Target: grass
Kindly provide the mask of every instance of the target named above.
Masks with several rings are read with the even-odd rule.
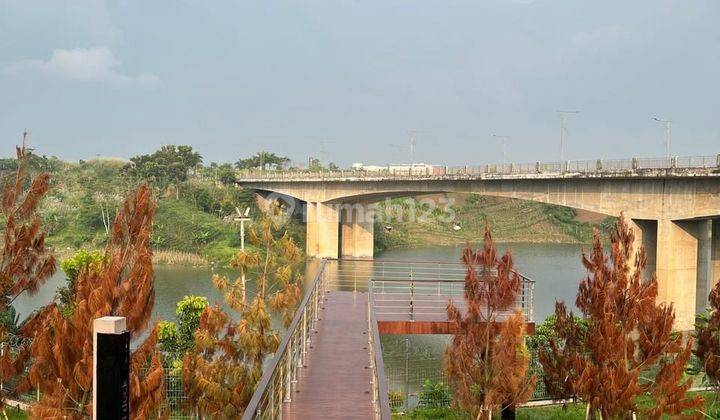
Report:
[[[388,216],[384,211],[387,203],[380,203],[383,222],[377,224],[375,230],[377,250],[399,247],[409,247],[421,245],[455,245],[477,240],[483,237],[485,226],[491,226],[494,238],[499,242],[539,242],[562,243],[587,243],[591,240],[593,228],[598,228],[602,231],[606,231],[612,218],[592,223],[577,220],[577,213],[574,209],[528,201],[475,195],[447,194],[442,197],[435,195],[430,197],[440,203],[434,208],[421,203],[428,202],[426,197],[421,197],[419,201],[406,198],[390,200],[392,210]],[[461,230],[457,231],[452,228],[455,222],[459,223]],[[423,215],[423,219],[412,218],[413,210],[416,215]],[[388,232],[383,228],[388,225],[393,227],[392,231]],[[449,202],[450,206],[446,208],[443,202]]]
[[[524,407],[517,410],[516,417],[519,420],[580,420],[585,418],[586,405],[582,403],[575,404],[559,404],[537,407]],[[461,410],[451,408],[435,409],[428,409],[418,408],[406,414],[393,414],[393,419],[432,420],[446,419],[463,420],[470,419],[470,416],[465,412]],[[713,392],[691,392],[690,395],[700,395],[704,397],[706,402],[706,406],[703,411],[706,415],[706,418],[715,419],[719,418],[720,410],[720,399]],[[638,405],[640,409],[644,409],[651,408],[653,403],[651,399],[647,397],[642,397],[638,399]],[[499,415],[495,415],[494,418],[499,419]]]

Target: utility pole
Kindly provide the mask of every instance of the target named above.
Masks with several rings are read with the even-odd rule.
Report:
[[[664,125],[665,131],[666,158],[671,159],[670,147],[671,149],[671,129],[672,121],[668,120],[661,119],[657,117],[652,117],[653,120],[660,123]]]
[[[507,163],[506,144],[509,138],[508,136],[499,135],[495,134],[492,134],[492,136],[501,140],[502,148],[502,163],[504,167]]]
[[[320,162],[319,162],[322,169],[323,161],[324,161],[328,160],[326,154],[326,145],[335,143],[334,141],[322,140],[320,140]],[[329,165],[329,162],[326,163]]]
[[[568,110],[556,110],[560,118],[560,161],[563,162],[565,161],[565,137],[567,133],[567,119],[569,115],[574,114],[578,114],[580,111],[572,110],[574,111]]]

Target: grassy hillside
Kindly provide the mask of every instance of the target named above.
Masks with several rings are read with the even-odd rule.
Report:
[[[579,213],[575,209],[527,201],[475,195],[448,194],[421,197],[414,199],[396,199],[380,204],[382,221],[376,224],[376,248],[380,250],[389,248],[425,245],[449,245],[482,240],[486,224],[490,226],[495,239],[500,242],[589,243],[594,227],[606,232],[615,219],[590,213]],[[436,207],[425,203],[440,202]],[[412,217],[412,212],[425,217]],[[460,231],[453,228],[456,224],[460,226]],[[447,209],[442,203],[449,203]]]
[[[152,240],[154,248],[167,261],[198,263],[203,262],[215,262],[224,266],[240,246],[239,226],[232,221],[236,207],[255,207],[253,193],[198,177],[193,177],[179,185],[177,189],[160,190],[154,186],[158,206],[155,219]],[[107,228],[112,222],[125,197],[137,182],[123,173],[124,162],[102,160],[76,163],[53,160],[51,164],[33,168],[34,173],[40,170],[50,170],[52,177],[52,187],[42,206],[41,214],[50,234],[48,240],[63,258],[81,248],[94,249],[103,247],[108,237]]]

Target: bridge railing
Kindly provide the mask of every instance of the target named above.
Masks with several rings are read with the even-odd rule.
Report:
[[[371,356],[370,361],[372,384],[373,404],[376,420],[391,420],[392,418],[389,396],[389,388],[387,378],[385,371],[383,354],[375,308],[372,294],[368,295],[368,343]]]
[[[327,262],[322,260],[311,285],[300,304],[288,329],[285,333],[270,364],[264,368],[264,373],[243,415],[243,420],[278,419],[282,417],[283,403],[291,402],[294,385],[297,381],[299,370],[305,364],[312,331],[316,329],[319,316],[319,309],[325,289],[325,270]]]
[[[463,312],[466,308],[466,303],[464,298],[465,284],[464,278],[446,279],[430,279],[422,277],[412,277],[408,279],[392,278],[373,278],[370,282],[370,295],[374,305],[375,313],[378,319],[389,321],[443,321],[447,319],[446,305],[450,299]],[[520,280],[520,289],[515,301],[514,307],[522,311],[527,322],[533,322],[533,299],[534,281],[518,273]],[[497,275],[494,270],[477,270],[481,281],[490,281],[491,277]],[[498,320],[510,313],[498,313]]]
[[[435,179],[465,177],[490,178],[519,175],[618,174],[632,173],[650,170],[720,170],[720,153],[719,155],[682,157],[582,160],[575,161],[492,164],[467,166],[434,166],[392,167],[376,170],[365,170],[361,169],[326,171],[274,171],[246,170],[238,172],[238,180],[242,181],[259,180],[297,180],[370,179]]]

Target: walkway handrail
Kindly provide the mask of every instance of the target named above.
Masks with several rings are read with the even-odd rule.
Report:
[[[369,300],[373,306],[373,315],[378,314],[382,317],[393,316],[408,317],[409,320],[419,320],[425,317],[445,314],[447,300],[456,297],[462,297],[465,289],[464,280],[458,279],[391,278],[377,277],[370,277],[369,282]],[[522,310],[527,322],[532,322],[534,318],[533,296],[535,281],[521,274],[516,272],[520,279],[520,287],[516,300],[517,307]],[[465,301],[460,298],[455,304],[462,306]]]
[[[666,171],[668,175],[677,175],[677,170],[717,170],[720,166],[720,154],[716,155],[681,157],[614,159],[605,159],[570,161],[492,164],[469,166],[416,165],[411,167],[406,165],[393,166],[388,164],[387,168],[369,170],[359,169],[324,171],[316,172],[312,171],[256,170],[245,170],[240,172],[239,182],[277,180],[283,181],[308,180],[378,179],[438,179],[471,178],[485,178],[492,179],[520,175],[560,175],[589,174],[629,175],[651,171]]]
[[[368,332],[368,338],[370,353],[370,357],[372,381],[373,404],[375,411],[375,420],[390,420],[392,417],[388,394],[389,390],[386,378],[378,324],[376,317],[373,299],[372,286],[372,280],[369,281],[368,308],[368,321],[369,325]]]
[[[312,284],[297,309],[293,319],[288,329],[285,333],[271,362],[265,369],[262,377],[243,415],[242,420],[273,419],[282,417],[283,402],[290,402],[292,397],[292,384],[297,382],[298,370],[304,365],[312,331],[315,330],[318,319],[318,312],[324,291],[325,267],[327,262],[324,258],[320,263]]]

